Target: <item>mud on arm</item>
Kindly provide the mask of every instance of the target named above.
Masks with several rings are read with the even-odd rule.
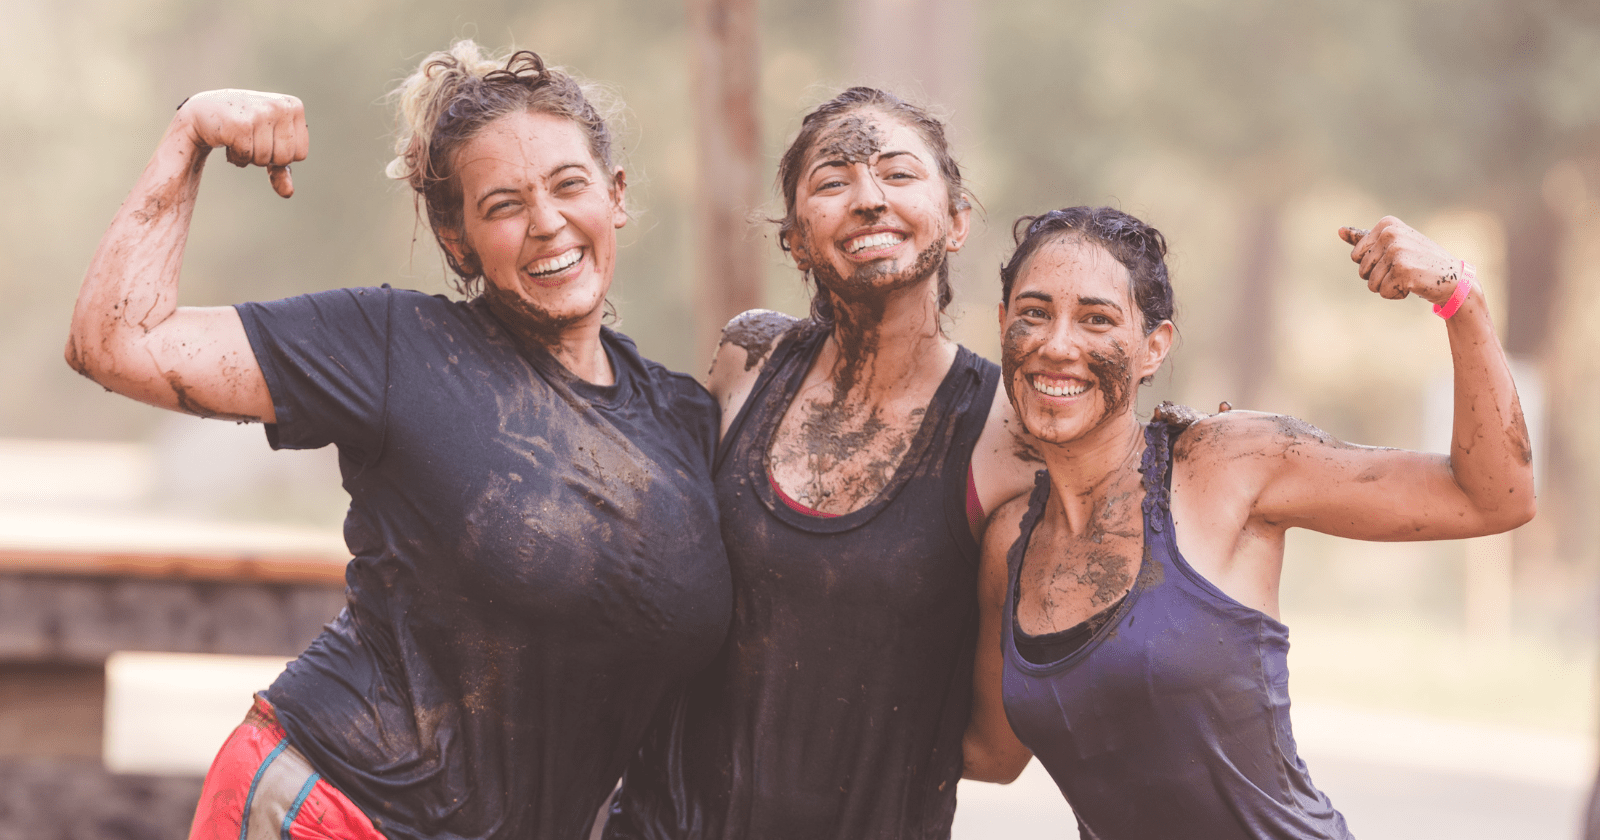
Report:
[[[306,158],[308,140],[301,103],[291,96],[224,89],[198,94],[183,103],[151,160],[112,221],[89,266],[75,306],[65,357],[70,366],[108,389],[156,406],[207,417],[273,422],[275,418],[268,390],[237,313],[231,307],[181,308],[176,305],[180,268],[204,164],[212,147],[223,146],[231,163],[267,167],[274,190],[287,198],[293,191],[287,164]]]
[[[1368,232],[1345,228],[1340,235],[1354,246],[1351,256],[1372,291],[1395,301],[1414,294],[1434,304],[1445,304],[1459,288],[1467,294],[1456,312],[1444,322],[1451,350],[1454,381],[1454,412],[1450,456],[1350,446],[1290,418],[1275,418],[1274,442],[1265,449],[1282,453],[1273,481],[1265,486],[1255,508],[1259,515],[1342,536],[1384,540],[1465,538],[1510,530],[1531,519],[1535,511],[1532,454],[1521,408],[1502,348],[1494,332],[1481,287],[1464,274],[1462,264],[1429,239],[1389,216]]]

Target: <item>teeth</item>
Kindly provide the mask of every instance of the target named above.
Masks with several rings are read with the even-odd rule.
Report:
[[[884,232],[861,237],[851,241],[847,246],[848,252],[854,254],[864,250],[898,244],[906,238],[901,234],[889,232]]]
[[[582,248],[574,248],[560,255],[536,262],[527,269],[529,273],[536,276],[552,274],[571,266],[580,260],[582,255]]]
[[[1030,379],[1031,383],[1036,390],[1047,395],[1057,397],[1067,397],[1074,396],[1084,393],[1089,387],[1089,383],[1081,383],[1074,385],[1053,385],[1043,377],[1035,376]]]

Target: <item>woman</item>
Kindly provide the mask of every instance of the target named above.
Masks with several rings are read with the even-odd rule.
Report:
[[[1025,491],[1037,466],[997,390],[999,370],[946,337],[940,319],[951,297],[947,256],[960,248],[968,232],[969,204],[939,121],[881,90],[852,88],[808,114],[778,169],[785,206],[779,242],[816,286],[811,318],[800,322],[772,312],[747,312],[728,324],[708,384],[723,410],[723,432],[714,475],[735,588],[734,622],[722,654],[660,721],[626,777],[606,833],[609,837],[844,840],[948,837],[962,765],[961,740],[971,702],[978,540],[988,510]]]
[[[1454,539],[1501,532],[1525,523],[1534,513],[1531,454],[1515,390],[1471,268],[1395,218],[1384,218],[1371,232],[1341,229],[1370,289],[1391,300],[1417,294],[1444,316],[1456,376],[1452,452],[1447,456],[1345,444],[1292,417],[1231,410],[1185,426],[1159,416],[1146,427],[1133,414],[1136,385],[1157,371],[1171,346],[1173,302],[1160,233],[1119,211],[1078,207],[1019,221],[1016,252],[1002,271],[1005,384],[1020,419],[1036,437],[1047,467],[1030,499],[1012,502],[996,513],[983,549],[981,701],[968,742],[986,744],[972,775],[1009,781],[1035,753],[1069,799],[1084,837],[1346,838],[1345,820],[1313,784],[1296,753],[1287,713],[1287,629],[1277,619],[1285,531],[1294,526],[1367,541]]]
[[[307,155],[303,108],[293,97],[241,91],[199,93],[181,106],[149,166],[102,242],[80,293],[66,356],[75,368],[111,389],[158,406],[213,417],[264,422],[274,448],[337,446],[350,504],[348,606],[264,694],[221,751],[208,777],[191,837],[312,836],[415,838],[583,838],[668,688],[714,656],[729,621],[729,579],[708,472],[716,434],[716,406],[699,384],[642,359],[630,340],[601,326],[624,210],[625,172],[612,162],[610,133],[576,81],[527,51],[492,61],[466,41],[428,57],[400,89],[404,129],[390,174],[412,185],[468,301],[387,289],[348,289],[214,310],[175,307],[179,264],[206,154],[222,146],[233,163],[267,165],[280,195],[293,192],[287,165]]]

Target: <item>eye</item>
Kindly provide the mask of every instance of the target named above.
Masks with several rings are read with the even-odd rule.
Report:
[[[1093,312],[1088,314],[1083,318],[1083,322],[1089,326],[1098,327],[1114,327],[1117,323],[1116,319],[1104,313]]]
[[[496,218],[504,216],[514,209],[519,203],[514,200],[504,200],[492,204],[485,212],[486,218]]]
[[[1035,306],[1028,306],[1021,309],[1018,314],[1022,317],[1035,320],[1042,320],[1048,318],[1048,312],[1041,307]]]
[[[580,189],[588,185],[588,179],[577,176],[565,179],[558,184],[556,188],[558,192],[567,193]]]

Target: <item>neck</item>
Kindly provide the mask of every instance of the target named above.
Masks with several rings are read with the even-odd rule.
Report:
[[[941,373],[949,367],[956,345],[941,331],[936,282],[931,278],[908,288],[890,291],[878,299],[846,301],[836,295],[832,298],[835,321],[827,341],[819,354],[818,365],[835,385],[836,400],[851,394],[866,397],[918,379],[933,369]]]
[[[1144,448],[1143,425],[1136,420],[1131,411],[1097,427],[1081,437],[1062,444],[1053,444],[1041,441],[1038,448],[1046,464],[1053,492],[1045,515],[1059,518],[1070,533],[1082,533],[1088,529],[1094,517],[1094,512],[1103,508],[1110,497],[1127,492],[1141,480],[1137,467]]]
[[[533,350],[546,352],[576,377],[597,385],[613,385],[615,377],[600,337],[600,320],[598,312],[564,323],[556,323],[530,316],[520,307],[508,304],[495,294],[485,294],[489,310],[511,336],[514,342],[526,351]]]

